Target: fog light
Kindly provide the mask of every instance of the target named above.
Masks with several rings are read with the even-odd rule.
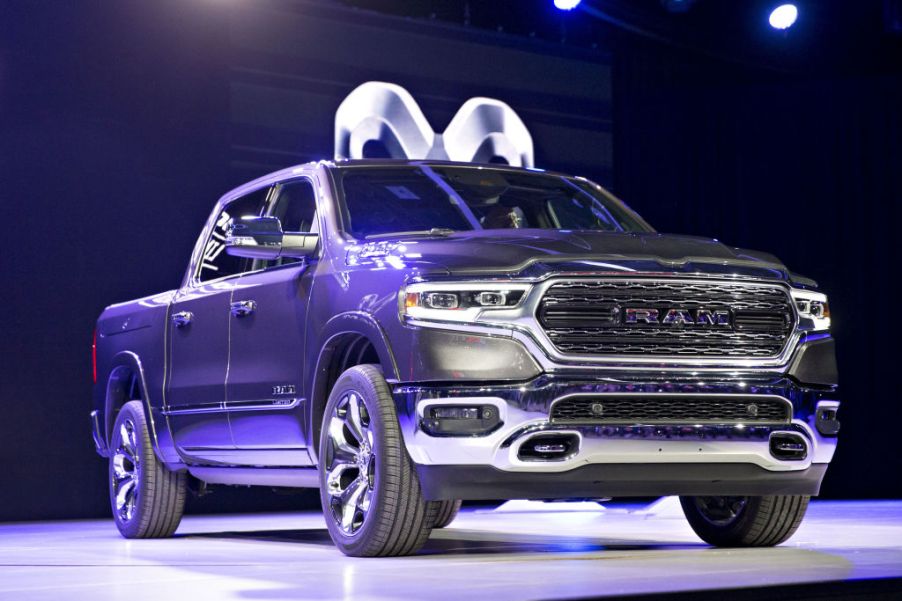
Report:
[[[476,436],[488,434],[498,428],[501,424],[499,410],[493,405],[480,405],[476,406],[458,405],[431,405],[424,408],[424,416],[421,422],[422,429],[431,435],[440,436]]]
[[[479,419],[480,411],[479,407],[435,407],[431,409],[432,417],[436,419]]]

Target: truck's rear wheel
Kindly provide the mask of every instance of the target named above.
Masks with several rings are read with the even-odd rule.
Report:
[[[435,528],[446,528],[455,519],[462,505],[462,500],[444,500],[433,502],[437,508],[435,522],[432,527]]]
[[[109,473],[109,491],[114,520],[119,531],[125,538],[161,538],[171,536],[176,530],[183,515],[187,475],[182,472],[172,472],[155,456],[152,446],[147,421],[142,401],[132,400],[125,404],[119,412],[111,434]]]
[[[750,547],[778,545],[791,537],[799,526],[806,512],[810,496],[772,496],[752,497],[698,496],[694,497],[680,497],[682,508],[691,526],[698,536],[710,544],[723,547]]]
[[[403,442],[393,401],[389,388],[378,368],[371,365],[359,365],[346,370],[336,382],[325,408],[320,437],[320,495],[329,533],[337,547],[349,556],[395,556],[412,554],[421,548],[429,536],[437,508],[435,503],[428,503],[423,498],[418,479]]]

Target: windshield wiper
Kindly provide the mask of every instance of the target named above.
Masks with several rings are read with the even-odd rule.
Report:
[[[375,234],[365,236],[366,240],[385,238],[419,236],[424,236],[445,237],[455,233],[458,231],[450,228],[432,228],[428,230],[409,231]]]

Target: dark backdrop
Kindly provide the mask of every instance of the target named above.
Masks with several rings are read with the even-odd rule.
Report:
[[[896,443],[894,368],[901,358],[893,336],[900,253],[895,235],[902,197],[902,84],[897,73],[790,76],[746,67],[622,36],[599,50],[578,50],[527,38],[304,3],[278,4],[278,11],[236,3],[199,0],[195,2],[55,3],[8,2],[0,6],[0,201],[5,219],[0,254],[0,285],[6,298],[0,360],[0,519],[105,516],[105,464],[93,454],[87,420],[90,404],[90,340],[94,320],[105,304],[169,289],[178,283],[195,237],[215,198],[238,183],[283,166],[331,155],[333,112],[344,95],[361,82],[378,78],[408,87],[438,131],[465,99],[478,94],[502,98],[518,110],[535,136],[537,165],[582,173],[608,184],[660,230],[714,236],[731,244],[773,251],[794,269],[818,279],[831,295],[844,391],[842,443],[823,490],[831,497],[902,497],[902,464]],[[257,491],[195,502],[192,509],[300,506],[315,502],[310,495],[285,500]]]
[[[0,341],[0,519],[106,515],[105,463],[94,454],[88,426],[91,407],[90,343],[94,322],[105,305],[169,289],[179,285],[195,239],[216,199],[235,185],[286,166],[332,156],[335,109],[351,90],[368,80],[394,81],[410,90],[435,129],[441,132],[464,101],[479,94],[503,99],[515,107],[534,134],[538,164],[553,164],[609,181],[612,173],[611,64],[607,52],[560,48],[541,41],[428,22],[423,23],[340,7],[332,3],[199,0],[45,3],[0,2],[0,197],[8,223],[0,254],[0,282],[9,307]],[[192,509],[290,506],[311,501],[276,498],[261,488],[236,499],[220,493]]]
[[[895,416],[900,406],[896,380],[902,355],[893,323],[902,274],[902,78],[899,73],[796,76],[757,72],[640,46],[619,54],[615,74],[615,191],[662,231],[684,232],[717,238],[729,244],[774,252],[793,270],[816,279],[829,296],[838,353],[842,403],[840,444],[822,489],[822,497],[902,497],[902,455],[897,450]]]

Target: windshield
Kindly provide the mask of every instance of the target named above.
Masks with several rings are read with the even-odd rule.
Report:
[[[380,237],[392,234],[419,234],[446,235],[454,231],[532,228],[563,230],[596,230],[614,232],[648,232],[653,230],[624,205],[595,186],[583,180],[538,172],[528,172],[478,167],[427,165],[401,165],[397,166],[346,166],[335,169],[336,182],[343,200],[342,212],[346,230],[357,239]]]

